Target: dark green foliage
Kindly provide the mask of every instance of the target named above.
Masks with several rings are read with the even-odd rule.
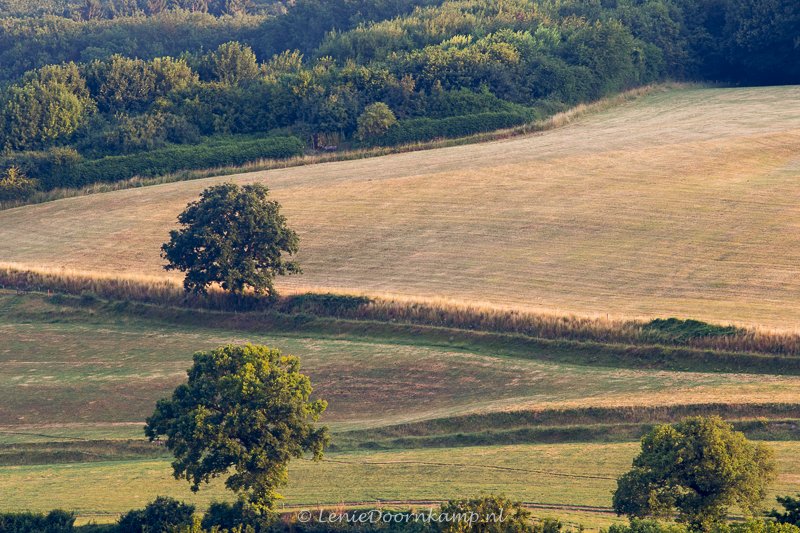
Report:
[[[159,400],[153,415],[147,419],[145,433],[151,441],[166,435],[166,446],[176,456],[173,465],[175,478],[190,481],[194,491],[198,490],[201,483],[220,476],[227,476],[225,486],[245,498],[248,508],[261,515],[268,514],[279,495],[275,490],[287,482],[287,466],[290,460],[310,453],[315,460],[320,460],[328,440],[327,427],[318,428],[314,425],[328,404],[323,400],[309,401],[312,390],[310,378],[300,373],[300,363],[298,358],[264,346],[247,345],[237,346],[230,345],[208,352],[198,352],[193,357],[194,364],[188,372],[188,382],[176,388],[171,398]]]
[[[77,12],[69,8],[62,14],[91,20],[79,21],[61,17],[0,20],[0,100],[3,118],[0,145],[16,152],[5,156],[14,159],[22,152],[68,146],[77,150],[88,164],[75,172],[35,173],[45,189],[202,167],[220,163],[203,148],[195,152],[168,152],[153,157],[165,160],[102,160],[145,150],[169,150],[168,144],[197,144],[203,136],[284,132],[296,135],[312,148],[413,143],[510,127],[631,87],[672,78],[763,84],[800,82],[800,3],[793,0],[622,0],[607,1],[479,0],[297,0],[275,8],[273,17],[247,16],[247,0],[148,0],[88,0]],[[223,164],[236,164],[257,156],[241,145]]]
[[[233,530],[240,526],[252,527],[255,532],[263,531],[268,523],[241,500],[238,500],[233,504],[226,502],[212,502],[203,517],[201,524],[203,529],[210,530],[214,527],[224,530]]]
[[[767,485],[775,476],[775,467],[770,450],[763,445],[751,443],[718,416],[707,417],[689,417],[674,425],[659,425],[642,438],[642,452],[634,459],[632,470],[620,477],[613,501],[615,512],[633,517],[667,517],[677,510],[679,519],[697,530],[707,531],[724,520],[730,507],[735,505],[750,515],[756,512],[764,498]]]
[[[472,520],[472,524],[462,521],[446,521],[438,524],[438,530],[444,533],[470,532],[493,533],[558,533],[562,525],[556,521],[547,521],[533,528],[530,512],[526,510],[520,502],[515,502],[502,496],[491,495],[467,500],[452,500],[442,505],[439,512],[451,515],[468,515]]]
[[[400,121],[385,134],[379,137],[368,139],[364,142],[379,145],[393,145],[427,141],[444,137],[460,137],[483,132],[512,127],[531,122],[536,116],[532,113],[506,112],[490,113],[451,117],[439,119],[422,118]]]
[[[171,533],[175,528],[191,525],[195,507],[169,497],[159,496],[153,501],[147,504],[144,509],[127,511],[117,522],[116,533]]]
[[[309,313],[324,316],[346,316],[364,306],[368,305],[371,301],[370,297],[339,294],[325,294],[306,293],[285,297],[276,308],[281,312],[290,313]]]
[[[16,166],[10,166],[0,177],[0,201],[17,201],[24,200],[34,193],[37,188],[37,181],[29,178]]]
[[[751,520],[746,522],[733,523],[729,524],[721,524],[714,529],[714,533],[800,533],[800,528],[792,524],[776,522],[769,520]]]
[[[257,295],[275,296],[273,282],[274,276],[301,273],[299,266],[294,262],[285,260],[283,255],[294,255],[298,249],[298,236],[289,228],[277,202],[268,200],[268,188],[259,184],[240,186],[230,183],[206,188],[199,200],[188,205],[177,219],[183,228],[170,231],[170,241],[162,246],[162,255],[168,262],[164,269],[185,272],[184,286],[187,292],[205,294],[209,285],[217,284],[224,290],[239,295],[250,289]]]
[[[154,176],[187,169],[199,169],[240,165],[247,162],[262,159],[280,159],[303,154],[303,144],[295,137],[269,137],[261,139],[220,141],[188,146],[176,146],[123,156],[109,156],[95,160],[86,161],[76,166],[68,185],[80,186],[103,181],[116,181],[138,176]]]
[[[38,186],[44,190],[60,187],[79,187],[95,183],[123,180],[137,176],[144,177],[161,175],[182,170],[234,166],[261,159],[282,159],[303,154],[303,143],[295,137],[276,136],[257,139],[224,138],[207,140],[203,144],[165,147],[147,152],[85,160],[74,150],[67,148],[56,148],[42,152],[18,152],[0,160],[0,164],[20,166],[24,173],[42,177]]]
[[[74,515],[65,511],[59,510],[53,510],[46,514],[28,513],[0,513],[0,531],[4,533],[70,533],[74,530],[73,526],[75,519]]]
[[[777,497],[777,500],[785,510],[782,512],[773,509],[768,515],[775,518],[779,523],[790,524],[800,527],[800,493],[796,497],[787,496]]]
[[[661,522],[654,520],[646,520],[634,518],[626,525],[620,525],[616,524],[609,527],[605,533],[688,533],[686,526],[681,524],[674,524]]]
[[[720,336],[734,335],[740,332],[737,327],[731,326],[721,326],[691,319],[685,320],[675,318],[655,319],[643,326],[644,333],[654,333],[656,337],[660,337],[670,342],[680,342],[698,338]]]

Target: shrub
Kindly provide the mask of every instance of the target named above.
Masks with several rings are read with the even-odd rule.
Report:
[[[23,174],[38,177],[38,188],[45,190],[56,188],[69,183],[73,178],[76,167],[83,159],[74,148],[55,147],[45,151],[36,151],[14,152],[0,159],[0,166],[11,166],[18,167]]]
[[[723,336],[734,335],[739,332],[738,328],[731,326],[721,326],[691,319],[687,320],[683,320],[675,318],[670,318],[666,319],[655,319],[646,324],[643,328],[645,332],[656,334],[655,335],[671,342],[679,342],[697,338]]]
[[[786,496],[777,498],[777,500],[784,508],[786,512],[780,512],[774,509],[768,514],[779,522],[786,524],[792,524],[800,527],[800,493],[796,497]]]
[[[256,531],[260,531],[263,527],[259,519],[251,509],[247,508],[241,500],[237,500],[236,503],[232,504],[225,502],[212,502],[202,519],[202,528],[210,530],[215,527],[224,530],[233,530],[238,527],[243,526],[247,526],[251,527]]]
[[[27,533],[34,532],[41,533],[68,533],[72,532],[75,519],[74,515],[65,511],[59,510],[52,510],[47,514],[27,513],[0,513],[0,530],[4,533]]]
[[[196,145],[173,146],[129,155],[109,156],[98,159],[80,161],[76,153],[67,149],[53,150],[49,152],[28,152],[24,159],[25,164],[31,168],[52,169],[52,174],[42,183],[42,188],[47,190],[59,187],[79,187],[95,183],[119,181],[138,176],[145,177],[161,175],[184,170],[234,166],[261,159],[281,159],[303,154],[304,145],[298,138],[291,136],[273,136],[259,139],[230,139],[209,141]]]
[[[168,497],[159,496],[142,510],[132,510],[122,516],[117,525],[117,532],[122,533],[166,533],[178,528],[192,525],[195,507],[193,505],[185,504],[175,499]]]
[[[767,520],[752,520],[747,522],[721,525],[715,529],[713,533],[800,533],[800,527],[786,523],[775,522]]]
[[[628,525],[613,525],[604,533],[687,533],[686,525],[664,523],[656,520],[645,520],[633,518]]]
[[[26,177],[17,166],[11,166],[5,172],[0,180],[0,201],[7,200],[23,200],[27,198],[35,192],[37,185],[37,181]]]
[[[389,129],[397,123],[397,118],[390,108],[385,103],[379,102],[367,106],[364,111],[357,119],[357,136],[359,140],[364,141],[374,137],[378,137],[385,134]]]
[[[349,316],[363,306],[368,305],[371,301],[370,297],[351,295],[329,294],[306,293],[288,296],[280,305],[278,309],[281,312],[294,314],[297,313],[307,313],[326,316]]]
[[[300,155],[303,150],[303,143],[295,137],[269,137],[264,139],[248,140],[233,140],[217,144],[210,143],[190,146],[178,146],[124,156],[110,156],[100,159],[86,162],[77,168],[74,185],[84,185],[104,181],[117,181],[131,178],[135,176],[154,176],[182,170],[241,165],[247,162],[262,159],[277,159]]]
[[[439,529],[444,533],[478,532],[495,533],[553,533],[559,531],[561,526],[560,522],[554,521],[548,521],[545,528],[540,524],[539,529],[535,529],[531,522],[530,513],[524,508],[520,502],[515,502],[502,496],[491,495],[467,500],[452,500],[442,505],[440,510],[441,514],[469,517],[464,520],[450,520],[438,522]]]
[[[534,112],[493,112],[451,117],[439,119],[425,118],[410,119],[401,121],[392,127],[384,135],[365,141],[369,144],[380,145],[393,145],[427,141],[444,137],[461,137],[478,133],[513,127],[530,122],[535,118]]]

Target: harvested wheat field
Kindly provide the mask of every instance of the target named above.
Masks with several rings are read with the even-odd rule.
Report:
[[[443,298],[564,312],[627,316],[679,316],[790,329],[800,328],[800,86],[773,88],[725,89],[675,89],[657,92],[613,108],[587,115],[564,127],[547,132],[495,142],[167,184],[67,199],[0,212],[0,259],[31,266],[64,267],[103,272],[161,275],[159,248],[182,208],[207,186],[224,181],[267,183],[300,235],[303,276],[280,281],[283,288],[304,287]]]

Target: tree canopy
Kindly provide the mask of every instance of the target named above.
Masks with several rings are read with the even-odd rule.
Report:
[[[248,344],[239,346],[229,345],[207,352],[198,352],[193,357],[193,365],[188,372],[188,382],[178,386],[170,398],[159,400],[152,416],[147,419],[145,434],[151,441],[166,435],[166,446],[175,456],[173,467],[175,478],[190,481],[192,490],[197,491],[201,484],[213,478],[227,475],[225,486],[240,495],[251,509],[261,513],[268,512],[280,495],[276,490],[287,481],[287,466],[290,460],[308,453],[316,460],[321,459],[328,440],[327,428],[314,426],[328,404],[323,400],[310,400],[312,389],[310,379],[300,372],[299,358],[268,347]]]
[[[273,280],[275,276],[302,272],[297,263],[284,258],[284,254],[293,256],[298,250],[298,236],[288,226],[277,201],[269,200],[267,187],[259,184],[239,186],[230,182],[205,189],[199,200],[190,204],[177,218],[183,228],[170,231],[170,241],[162,245],[162,255],[168,262],[164,269],[186,272],[184,286],[187,292],[206,293],[209,285],[216,283],[223,289],[239,294],[251,288],[256,294],[275,295]]]
[[[296,136],[312,148],[334,144],[370,145],[421,141],[518,125],[628,88],[670,79],[750,84],[800,83],[800,3],[793,0],[620,0],[605,2],[578,0],[506,0],[298,0],[269,15],[247,15],[231,0],[223,3],[239,15],[219,17],[218,2],[172,1],[97,0],[99,13],[115,11],[116,15],[80,21],[65,17],[0,18],[0,105],[0,145],[10,151],[0,155],[0,170],[16,163],[45,188],[86,186],[80,166],[54,169],[40,164],[52,149],[74,148],[81,162],[183,144],[194,146],[234,136],[263,136],[278,132]],[[398,120],[383,136],[368,133],[368,123],[384,131],[390,112]],[[144,166],[146,172],[169,172],[163,167]]]
[[[763,445],[749,442],[741,432],[737,432],[721,418],[715,417],[691,417],[673,425],[659,425],[642,438],[642,450],[633,461],[632,469],[619,478],[613,501],[615,512],[633,517],[668,517],[676,510],[680,520],[687,523],[694,529],[706,531],[723,521],[730,507],[735,506],[751,515],[758,510],[766,494],[766,488],[775,475],[775,464],[770,450]]]

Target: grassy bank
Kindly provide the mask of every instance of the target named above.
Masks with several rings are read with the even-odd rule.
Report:
[[[641,346],[675,346],[693,349],[794,356],[800,354],[800,334],[714,325],[692,320],[617,320],[569,315],[556,315],[434,300],[392,299],[332,293],[298,293],[275,299],[232,295],[212,288],[208,295],[186,294],[181,285],[172,278],[153,278],[41,269],[26,269],[0,263],[0,287],[25,291],[52,292],[122,301],[137,302],[164,306],[234,312],[251,311],[251,320],[258,321],[258,313],[265,313],[264,320],[269,321],[268,314],[293,315],[296,321],[302,323],[305,317],[314,317],[401,324],[504,334],[512,334],[541,339]]]

